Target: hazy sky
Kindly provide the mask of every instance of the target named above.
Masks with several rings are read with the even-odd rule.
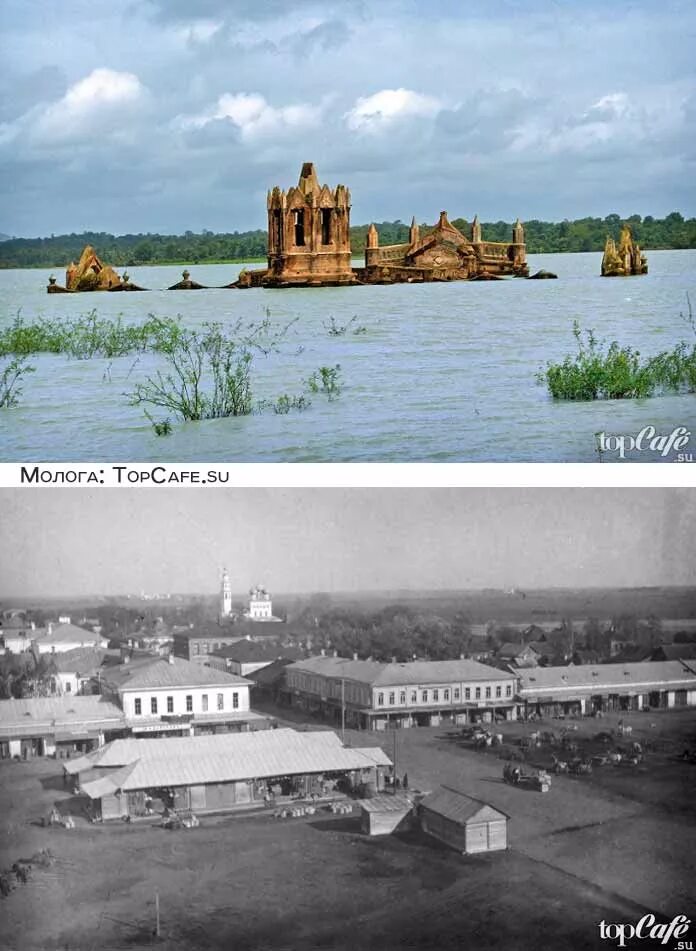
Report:
[[[260,582],[277,592],[500,587],[593,586],[628,586],[696,583],[696,490],[668,489],[105,489],[0,489],[0,596],[104,594],[150,592],[215,592],[221,567],[226,564],[236,593]]]
[[[94,229],[117,232],[231,230],[265,226],[266,187],[294,184],[302,161],[315,160],[322,180],[352,187],[354,223],[399,218],[434,221],[440,209],[481,219],[543,218],[696,212],[696,4],[691,0],[383,0],[120,0],[96,4],[89,0],[2,0],[0,11],[0,232],[26,236]]]

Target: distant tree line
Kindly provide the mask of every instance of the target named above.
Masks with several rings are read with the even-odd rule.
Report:
[[[470,649],[472,641],[468,619],[459,614],[450,620],[430,614],[423,614],[406,606],[391,605],[377,612],[365,613],[336,608],[316,617],[311,634],[311,645],[314,652],[321,650],[336,651],[339,656],[351,658],[355,653],[361,659],[371,658],[376,661],[388,662],[395,658],[397,662],[406,662],[415,658],[430,660],[456,659]]]
[[[199,234],[187,230],[183,235],[131,234],[116,236],[107,233],[89,232],[28,239],[14,238],[0,242],[0,268],[49,267],[63,269],[71,261],[77,261],[85,244],[92,244],[103,261],[117,268],[169,263],[196,264],[264,259],[267,248],[267,233],[263,230],[218,234],[205,230]],[[607,235],[618,239],[623,220],[631,225],[636,240],[644,249],[679,249],[696,248],[696,218],[684,219],[680,213],[673,212],[662,219],[633,215],[625,220],[615,213],[603,218],[585,218],[572,221],[550,222],[532,220],[524,222],[528,252],[535,253],[602,251]],[[405,243],[408,239],[408,226],[400,221],[376,223],[381,245]],[[512,222],[497,221],[482,224],[483,240],[507,242],[511,240]],[[368,224],[351,227],[351,245],[354,255],[362,255],[365,247]],[[452,221],[464,234],[469,234],[470,224],[466,219],[458,218]],[[426,231],[431,225],[424,223],[420,227]]]

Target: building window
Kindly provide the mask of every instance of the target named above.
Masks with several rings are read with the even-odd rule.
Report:
[[[400,694],[400,705],[405,705],[406,703],[406,691],[401,691]]]
[[[322,244],[327,245],[331,243],[331,228],[332,210],[323,208],[321,211],[321,222]]]
[[[423,689],[422,694],[422,700],[423,704],[428,702],[428,691]]]
[[[475,691],[475,696],[476,700],[481,699],[481,688],[476,686]]]
[[[192,712],[193,710],[193,699],[192,695],[187,695],[186,698],[186,711],[188,712]]]
[[[439,690],[434,688],[433,693],[433,699],[434,703],[439,701]]]
[[[512,695],[512,687],[510,684],[506,685],[506,696],[509,697]]]
[[[66,692],[71,692],[71,683],[68,681],[67,681],[65,686]]]
[[[384,693],[380,692],[377,697],[377,705],[379,706],[383,706],[384,704]]]
[[[202,704],[202,711],[207,713],[208,709],[208,696],[209,695],[205,694],[201,696]]]
[[[224,694],[222,693],[218,693],[217,696],[217,709],[219,710],[223,710],[224,708]]]
[[[153,714],[157,714],[158,710],[158,706],[157,699],[156,697],[151,697],[151,713]]]
[[[417,703],[417,692],[418,691],[414,690],[411,693],[411,702],[413,703]]]
[[[294,211],[294,221],[295,243],[296,246],[305,246],[305,240],[304,209],[299,209]]]
[[[500,686],[496,686],[496,698],[500,698],[502,695],[502,687]]]
[[[170,714],[174,712],[174,700],[173,696],[168,696],[167,699],[167,713],[171,713]]]
[[[492,687],[488,686],[485,689],[485,693],[486,699],[490,699],[491,697],[491,688]]]
[[[239,705],[239,696],[237,692],[233,692],[232,697],[232,703],[233,709],[238,709]]]
[[[470,701],[471,697],[471,691],[469,687],[465,688],[465,699]]]
[[[191,646],[193,655],[194,654],[198,654],[199,652],[199,643],[197,642],[193,642]]]
[[[395,704],[395,693],[390,691],[389,696],[389,702],[390,706]]]
[[[443,691],[443,695],[444,701],[449,701],[450,699],[450,692],[448,688]]]
[[[459,687],[455,687],[453,692],[454,700],[460,700],[460,689]]]
[[[142,709],[142,705],[141,698],[135,698],[134,705],[135,715],[141,715]]]

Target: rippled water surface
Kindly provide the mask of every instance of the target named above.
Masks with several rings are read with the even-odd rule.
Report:
[[[27,319],[39,314],[58,318],[90,311],[135,322],[149,314],[180,315],[190,327],[212,320],[230,324],[240,317],[253,321],[269,317],[279,327],[296,318],[279,354],[256,358],[253,370],[254,398],[265,399],[303,392],[303,380],[319,366],[340,364],[344,387],[336,402],[314,396],[308,410],[280,416],[268,410],[245,417],[175,425],[171,437],[156,437],[140,408],[129,406],[124,394],[155,365],[151,357],[76,361],[58,355],[32,358],[37,371],[27,378],[19,407],[0,411],[0,458],[5,461],[381,461],[596,461],[595,432],[634,434],[650,423],[661,433],[682,425],[696,430],[696,396],[663,396],[647,400],[582,403],[553,402],[534,378],[540,367],[573,351],[572,324],[575,318],[602,338],[617,339],[649,355],[694,335],[684,318],[687,291],[696,305],[696,251],[649,252],[650,275],[626,279],[600,279],[600,254],[532,255],[530,269],[546,268],[558,274],[558,281],[523,281],[287,290],[169,292],[155,289],[145,294],[46,295],[49,270],[0,271],[0,322],[10,322],[19,309]],[[180,278],[181,267],[133,268],[131,279],[148,288],[163,288]],[[192,277],[205,285],[233,281],[240,266],[192,266]],[[366,334],[330,337],[324,325],[332,317],[341,325],[355,315]],[[654,453],[633,453],[634,460],[657,461]]]

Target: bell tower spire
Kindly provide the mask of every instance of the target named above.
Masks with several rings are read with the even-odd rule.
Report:
[[[229,617],[232,612],[232,600],[231,585],[228,573],[226,568],[223,568],[221,583],[221,594],[220,611],[221,617]]]

